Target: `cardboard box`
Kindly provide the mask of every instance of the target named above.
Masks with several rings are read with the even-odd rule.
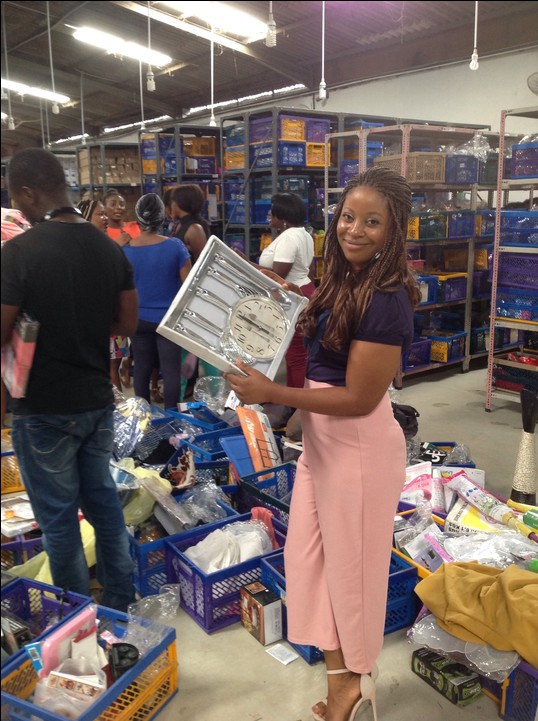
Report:
[[[482,690],[478,674],[472,671],[465,666],[426,648],[420,648],[412,653],[412,670],[446,698],[457,706],[464,706],[471,703],[482,695]]]
[[[259,582],[255,582],[242,588],[240,593],[241,601],[241,624],[264,646],[273,643],[282,639],[282,602],[277,594]]]

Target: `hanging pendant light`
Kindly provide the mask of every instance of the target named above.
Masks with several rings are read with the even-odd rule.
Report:
[[[477,31],[478,9],[478,1],[476,1],[475,4],[474,34],[473,52],[471,56],[471,60],[469,64],[469,68],[474,71],[479,68],[477,48]]]
[[[2,17],[2,25],[4,46],[5,62],[5,71],[6,79],[9,84],[8,57],[7,49],[6,28],[6,24],[4,14],[4,4],[3,2],[1,7]],[[12,115],[10,91],[8,87],[6,96],[8,103],[8,107],[7,126],[10,131],[15,130],[15,124],[14,119]],[[2,93],[4,93],[4,89],[2,89]]]
[[[142,62],[140,59],[139,64],[139,78],[140,94],[141,116],[141,121],[140,126],[143,131],[145,128],[144,108],[143,95],[143,79],[142,66]]]
[[[265,40],[266,47],[275,47],[277,43],[276,25],[273,14],[273,3],[271,0],[269,3],[269,15],[267,23],[267,32]]]
[[[209,126],[214,127],[217,125],[214,113],[214,28],[212,25],[211,29],[210,52],[210,75],[211,97],[211,115],[209,123]]]
[[[151,64],[148,64],[148,67],[146,75],[147,87],[148,92],[153,92],[156,90],[155,79]],[[151,53],[151,27],[150,8],[150,4],[149,0],[148,0],[147,4],[148,12],[148,53]]]
[[[321,67],[321,78],[319,86],[319,91],[318,96],[320,101],[325,101],[327,98],[327,88],[324,75],[325,63],[325,0],[322,0],[322,44]]]
[[[46,5],[47,17],[48,40],[49,48],[49,54],[51,73],[52,92],[55,93],[54,69],[53,68],[52,46],[51,39],[50,14],[49,2],[47,1]],[[58,103],[54,101],[51,107],[52,113],[56,115],[59,114],[60,110]]]

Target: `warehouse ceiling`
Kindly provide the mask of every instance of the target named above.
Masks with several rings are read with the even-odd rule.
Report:
[[[76,2],[2,2],[3,24],[2,47],[2,78],[52,90],[48,21],[55,91],[69,96],[70,102],[54,115],[49,102],[9,92],[14,129],[9,131],[6,120],[2,120],[2,158],[21,148],[80,134],[82,130],[96,137],[106,128],[169,114],[175,120],[185,119],[190,108],[211,104],[211,62],[210,41],[184,30],[184,23],[195,24],[161,2],[104,1]],[[475,2],[363,2],[326,1],[325,78],[329,89],[373,78],[454,63],[469,63],[473,42]],[[233,38],[215,40],[214,65],[214,103],[299,84],[306,86],[315,98],[321,77],[322,35],[322,1],[272,2],[277,32],[277,47],[266,47],[264,39],[248,44]],[[480,58],[538,46],[538,2],[478,2],[478,49]],[[147,46],[171,56],[172,62],[164,68],[154,67],[156,91],[147,93],[145,77],[147,66],[143,65],[143,94],[141,103],[140,62],[97,49],[73,38],[74,29],[85,25]],[[227,2],[267,22],[270,2]],[[8,100],[2,95],[2,112],[9,115]],[[286,106],[286,94],[274,101],[280,106]],[[207,32],[208,26],[199,21],[197,28]]]

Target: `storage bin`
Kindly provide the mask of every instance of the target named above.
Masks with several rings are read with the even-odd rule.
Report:
[[[195,436],[192,442],[187,442],[186,445],[193,450],[195,462],[202,461],[215,461],[225,457],[225,452],[220,443],[220,438],[242,434],[241,426],[236,426],[205,433]]]
[[[510,245],[538,247],[538,211],[513,211],[501,210],[500,245]]]
[[[157,158],[157,143],[158,141],[159,155],[161,158],[170,157],[176,157],[175,135],[173,134],[157,133],[159,134],[148,134],[140,136],[140,152],[142,158]]]
[[[308,200],[309,182],[309,177],[304,175],[300,176],[295,175],[291,176],[284,175],[277,177],[277,192],[283,192],[294,193],[298,195],[306,201]]]
[[[223,429],[229,427],[229,424],[224,421],[217,421],[211,422],[207,420],[202,420],[194,416],[190,413],[184,413],[177,411],[174,409],[168,409],[166,412],[168,417],[174,419],[188,423],[195,427],[208,431]]]
[[[193,136],[182,136],[182,151],[185,156],[191,157],[210,156],[213,158],[216,156],[216,138],[212,136],[205,136],[201,137]]]
[[[423,335],[431,339],[432,343],[430,353],[432,362],[447,362],[456,360],[465,356],[465,345],[467,334],[466,332],[452,333],[448,331],[434,331],[436,332],[423,331]]]
[[[512,146],[512,155],[511,170],[512,178],[538,177],[538,141],[533,141],[535,142],[520,144]]]
[[[476,214],[476,235],[479,237],[493,237],[495,232],[495,210],[478,210]]]
[[[245,145],[235,147],[231,150],[226,150],[225,155],[225,170],[242,169],[245,167]]]
[[[270,200],[257,200],[252,204],[251,211],[251,222],[255,224],[261,224],[268,225],[270,221],[268,217],[272,205]]]
[[[415,213],[409,217],[408,223],[407,236],[407,240],[430,240],[445,239],[447,236],[447,216],[445,212],[423,212]]]
[[[520,290],[516,289],[499,287],[497,290],[496,301],[496,316],[502,318],[512,318],[525,321],[534,321],[538,322],[538,290]]]
[[[46,632],[50,630],[51,624],[57,624],[71,618],[75,612],[92,602],[91,598],[31,579],[21,577],[2,588],[1,601],[2,615],[11,613],[29,625],[33,632],[34,640],[41,640]],[[25,652],[19,651],[16,655],[26,656]],[[15,656],[5,663],[10,664]]]
[[[330,133],[331,127],[331,123],[330,119],[325,119],[305,118],[306,127],[305,134],[305,138],[307,142],[321,143],[325,143],[325,136]]]
[[[185,551],[198,543],[215,530],[224,528],[231,523],[249,521],[253,518],[250,512],[181,534],[178,539],[165,541],[168,545],[167,554],[168,575],[172,582],[180,584],[181,606],[208,634],[240,621],[240,590],[244,586],[261,579],[261,560],[264,556],[259,556],[212,573],[205,573],[199,568],[185,555]],[[276,539],[280,547],[284,547],[286,528],[275,519],[273,523]]]
[[[489,297],[491,294],[491,285],[489,281],[489,274],[487,270],[478,270],[473,272],[473,298],[479,299]]]
[[[500,253],[497,285],[534,290],[538,290],[538,255],[529,254],[505,253]],[[490,268],[490,280],[492,270]]]
[[[283,140],[304,141],[306,138],[306,119],[299,117],[283,115],[280,115],[278,120],[279,132],[279,139]],[[253,142],[252,137],[250,142]]]
[[[452,273],[454,274],[438,275],[437,274],[438,282],[437,303],[446,303],[459,301],[465,299],[467,290],[467,273]]]
[[[226,220],[231,223],[244,224],[246,220],[246,209],[245,202],[236,200],[234,201],[228,201],[225,203],[226,213]]]
[[[477,157],[470,155],[452,154],[446,156],[445,175],[445,182],[448,184],[474,184],[478,182],[479,170],[479,161]]]
[[[162,626],[162,640],[116,681],[83,713],[77,717],[78,721],[149,721],[154,718],[175,694],[178,688],[178,676],[175,638],[176,634],[173,628]],[[23,653],[6,664],[2,672],[2,721],[18,721],[25,718],[34,721],[65,721],[66,717],[36,706],[28,700],[38,683],[38,676],[28,656]],[[120,638],[125,635],[128,619],[128,615],[103,607],[98,607],[99,634],[106,630]],[[139,619],[141,625],[148,625],[154,621]]]
[[[296,472],[296,463],[286,463],[262,471],[241,477],[241,486],[239,496],[239,508],[245,512],[255,505],[259,505],[269,509],[278,520],[287,525],[289,521],[289,511],[291,500],[291,495]],[[248,503],[248,509],[240,505]]]
[[[212,175],[216,174],[216,158],[207,156],[185,156],[183,159],[184,173],[189,174]]]
[[[224,180],[224,201],[245,201],[245,185],[243,181],[237,180]]]
[[[278,159],[277,164],[274,160],[273,155],[273,143],[269,142],[250,144],[250,164],[252,168],[267,167],[271,167],[275,164],[297,167],[306,165],[306,144],[301,142],[278,141]]]
[[[445,155],[441,153],[425,152],[412,152],[407,155],[407,164],[406,177],[408,181],[420,183],[445,183]],[[388,168],[398,173],[401,173],[402,161],[402,154],[394,155],[378,156],[374,158],[374,165],[380,165]]]
[[[496,356],[493,365],[493,385],[496,387],[514,391],[519,393],[524,387],[538,393],[538,366],[520,362],[517,360],[520,354],[514,352],[504,356]],[[526,356],[532,355],[538,360],[538,356],[525,352]]]
[[[432,304],[437,303],[438,281],[437,276],[430,276],[422,275],[417,277],[418,282],[421,295],[421,301],[419,305]]]
[[[323,276],[324,268],[324,259],[320,257],[315,257],[314,260],[314,277],[319,280]]]
[[[402,359],[402,368],[404,371],[422,367],[429,365],[430,361],[430,356],[432,341],[429,339],[420,339],[413,342],[407,351],[404,352]]]
[[[470,346],[470,354],[484,353],[487,352],[489,348],[490,330],[489,325],[484,327],[471,329]]]
[[[1,432],[1,494],[23,492],[25,488],[20,474],[18,461],[13,449],[11,438],[11,429],[3,429]]]
[[[272,136],[273,122],[272,115],[261,118],[251,119],[249,123],[249,140],[250,144],[257,143],[262,143],[268,141]]]
[[[345,187],[351,178],[352,178],[359,173],[359,160],[341,160],[340,166],[339,179],[339,183],[340,187]]]
[[[1,566],[2,570],[7,571],[15,566],[20,565],[44,550],[42,535],[28,538],[23,535],[21,535],[1,544]]]
[[[503,683],[500,716],[506,721],[535,721],[538,707],[538,669],[525,662],[521,662]]]
[[[167,575],[166,552],[167,547],[165,543],[166,539],[172,541],[184,534],[180,533],[145,543],[140,542],[139,538],[129,535],[130,553],[134,563],[133,578],[133,583],[137,592],[143,597],[159,593],[161,587],[170,580]],[[187,489],[174,495],[175,502],[182,503],[192,496],[192,492]],[[219,505],[229,519],[239,515],[232,507],[219,501]],[[197,467],[197,482],[201,482],[203,478]],[[211,526],[211,522],[199,527]]]
[[[325,167],[325,143],[318,143],[306,142],[306,167]],[[330,166],[330,147],[329,150],[329,156],[328,163]]]
[[[244,123],[237,123],[235,124],[224,128],[224,132],[226,140],[226,146],[227,148],[235,146],[244,146]]]
[[[459,238],[472,238],[475,234],[475,227],[476,215],[474,211],[468,210],[461,210],[457,211],[449,211],[447,214],[448,239]]]

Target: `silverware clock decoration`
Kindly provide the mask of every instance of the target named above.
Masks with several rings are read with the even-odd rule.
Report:
[[[158,332],[223,371],[241,372],[235,364],[238,359],[259,370],[273,379],[295,332],[295,325],[301,311],[307,303],[307,299],[287,291],[245,261],[215,236],[212,235],[158,328]]]

